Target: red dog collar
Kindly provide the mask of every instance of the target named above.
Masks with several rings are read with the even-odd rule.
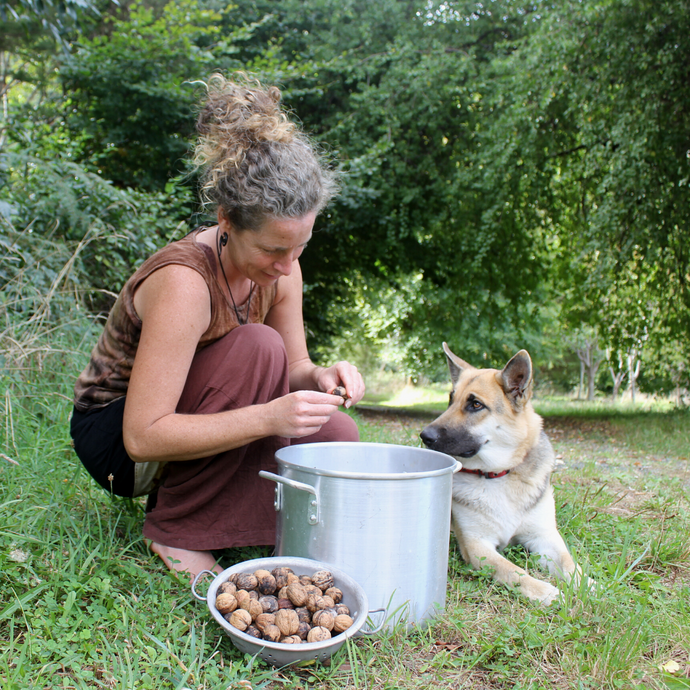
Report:
[[[498,473],[490,472],[485,472],[481,470],[477,469],[470,469],[462,467],[460,470],[460,472],[475,474],[489,479],[498,478],[502,477],[508,474],[511,470],[506,470]]]

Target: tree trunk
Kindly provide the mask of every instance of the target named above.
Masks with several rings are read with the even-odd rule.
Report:
[[[612,378],[613,385],[612,398],[612,402],[616,402],[621,386],[627,374],[625,371],[621,371],[620,366],[617,372],[614,371],[613,367],[608,367]]]
[[[598,350],[598,340],[595,338],[585,340],[584,346],[577,349],[577,354],[581,363],[581,368],[580,387],[578,393],[578,399],[580,399],[583,386],[584,372],[586,368],[588,380],[588,387],[587,400],[593,400],[595,391],[595,381],[597,372],[600,365],[604,358],[603,354]]]
[[[628,364],[629,384],[631,395],[631,402],[635,403],[636,381],[639,375],[641,363],[635,348],[633,348],[629,351],[628,358]]]
[[[595,381],[597,372],[599,367],[602,360],[598,359],[599,360],[594,359],[592,362],[588,372],[588,391],[587,400],[589,401],[594,400],[595,390]]]

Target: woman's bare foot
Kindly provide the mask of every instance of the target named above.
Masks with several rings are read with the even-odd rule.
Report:
[[[209,551],[196,551],[177,548],[167,546],[151,541],[148,546],[154,553],[158,554],[165,564],[172,570],[180,572],[187,572],[192,580],[200,571],[207,570],[217,573],[222,572],[222,568],[216,563],[216,560]]]

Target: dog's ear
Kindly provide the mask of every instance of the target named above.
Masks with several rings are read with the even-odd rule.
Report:
[[[531,398],[533,377],[532,372],[532,365],[530,357],[526,350],[521,350],[507,363],[502,371],[497,374],[498,379],[506,395],[514,405],[521,406]]]
[[[443,349],[446,355],[452,382],[455,386],[464,369],[473,368],[469,364],[452,353],[446,342],[443,342]]]

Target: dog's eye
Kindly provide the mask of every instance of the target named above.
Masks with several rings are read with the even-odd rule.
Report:
[[[475,399],[472,399],[468,401],[468,405],[467,406],[470,411],[478,411],[484,409],[485,407],[479,400]]]

